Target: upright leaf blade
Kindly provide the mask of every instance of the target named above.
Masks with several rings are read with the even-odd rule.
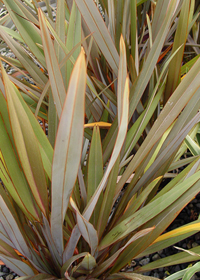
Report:
[[[82,0],[84,1],[75,0],[76,4],[80,11],[86,23],[94,37],[94,38],[106,59],[116,75],[117,75],[118,72],[119,56],[115,47],[114,43],[101,15],[98,10],[93,0]]]
[[[126,49],[124,40],[122,36],[121,35],[120,42],[120,57],[118,75],[118,79],[117,96],[117,101],[118,107],[117,105],[118,111],[118,125],[120,122],[122,112],[123,100],[124,89],[127,75],[127,71],[126,56]]]
[[[54,154],[52,169],[52,205],[51,226],[52,236],[60,254],[62,256],[63,248],[63,232],[62,227],[70,196],[77,177],[81,156],[84,127],[84,113],[86,78],[86,64],[83,51],[82,50],[75,64],[70,80],[66,98],[63,109],[57,133]]]
[[[3,77],[7,99],[8,108],[12,131],[18,155],[20,159],[21,163],[23,169],[31,190],[35,199],[44,215],[48,217],[48,198],[46,180],[45,175],[38,143],[34,132],[27,117],[27,115],[22,105],[19,100],[18,95],[19,93],[12,83],[10,81],[1,63],[1,69]]]
[[[189,14],[190,12],[190,0],[185,0],[182,5],[182,8],[180,13],[179,20],[174,40],[172,52],[173,53],[182,45],[183,45],[181,49],[175,56],[170,63],[168,77],[166,85],[166,91],[164,97],[164,102],[168,102],[167,101],[177,86],[180,81],[180,76],[182,60],[185,45],[188,33]]]
[[[94,125],[93,132],[90,149],[88,163],[87,184],[87,202],[89,201],[95,192],[103,176],[103,165],[102,148],[101,144],[100,131],[98,125]],[[92,218],[92,223],[95,227],[96,225],[98,220],[99,214],[99,212],[101,208],[102,198],[102,194],[101,194],[97,204],[94,211]]]
[[[45,56],[46,58],[47,68],[49,75],[52,92],[54,100],[54,102],[57,112],[59,119],[61,114],[66,94],[65,88],[57,57],[55,51],[49,32],[46,24],[44,16],[41,10],[39,8],[39,18],[41,30],[41,34],[43,42]]]
[[[126,135],[128,123],[128,117],[129,109],[128,111],[129,104],[128,99],[129,101],[129,80],[127,76],[126,80],[123,98],[123,106],[121,118],[118,132],[117,137],[113,151],[113,152],[106,170],[102,179],[97,189],[92,197],[88,203],[84,211],[83,216],[86,220],[89,220],[94,210],[99,197],[101,193],[105,186],[111,171],[113,167],[117,160],[123,145]],[[72,255],[78,241],[80,237],[80,234],[76,225],[73,230],[70,239],[66,248],[63,254],[63,258],[65,261],[69,259]]]

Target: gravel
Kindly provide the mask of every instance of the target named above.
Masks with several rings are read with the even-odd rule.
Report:
[[[18,276],[16,273],[15,273],[9,270],[11,269],[8,268],[4,265],[0,265],[0,279],[5,280],[11,280],[19,277]]]

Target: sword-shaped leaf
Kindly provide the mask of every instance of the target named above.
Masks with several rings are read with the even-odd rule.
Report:
[[[122,148],[126,135],[128,123],[129,101],[128,103],[129,97],[129,80],[127,76],[123,97],[123,106],[121,118],[120,122],[117,136],[114,148],[109,162],[107,168],[101,181],[97,189],[92,197],[88,203],[88,204],[84,211],[83,216],[85,219],[89,220],[94,210],[99,197],[105,186],[109,176],[117,160]],[[76,225],[72,232],[70,239],[66,248],[63,254],[63,258],[65,261],[71,257],[73,253],[79,238],[80,238],[80,234],[77,229],[78,229]]]
[[[82,50],[76,62],[71,76],[67,93],[57,133],[54,154],[52,169],[52,205],[51,226],[52,236],[60,254],[61,255],[63,251],[63,232],[62,227],[70,196],[74,186],[78,172],[78,168],[80,163],[82,147],[84,127],[84,119],[86,76],[86,64],[83,51]]]
[[[102,150],[100,134],[100,131],[97,123],[94,127],[93,129],[93,133],[91,143],[89,154],[88,162],[87,183],[87,202],[89,201],[95,192],[103,176],[103,165]],[[103,193],[102,193],[95,208],[94,212],[91,219],[92,224],[96,227],[98,219],[102,201],[103,195]]]
[[[116,48],[110,34],[96,5],[93,0],[82,0],[84,1],[75,0],[76,4],[82,15],[88,27],[93,35],[94,38],[106,59],[111,67],[115,74],[116,75],[118,74],[119,56],[117,52]]]
[[[183,2],[182,7],[180,14],[177,28],[175,36],[172,51],[173,54],[181,45],[181,49],[176,55],[170,63],[169,67],[168,80],[167,78],[166,90],[164,96],[164,102],[168,102],[167,101],[176,88],[177,86],[180,82],[180,77],[182,61],[183,56],[184,52],[184,49],[188,34],[188,28],[190,9],[190,0],[187,0]]]
[[[124,40],[121,34],[120,43],[120,58],[119,62],[118,79],[117,95],[117,99],[118,119],[118,125],[120,122],[122,112],[123,100],[124,89],[127,75],[127,71],[126,56],[126,49]]]
[[[170,205],[178,199],[179,199],[181,195],[194,185],[195,183],[199,181],[200,170],[198,172],[188,178],[182,183],[178,184],[177,185],[171,193],[171,194],[167,193],[147,205],[146,206],[124,220],[114,228],[104,237],[99,246],[99,249],[103,249],[109,245],[121,239],[126,236],[132,231],[136,229],[143,224],[152,219],[156,216],[162,211],[163,211]],[[181,184],[181,188],[180,189],[180,184]],[[162,202],[165,201],[165,203]]]
[[[45,21],[45,18],[41,10],[39,8],[39,19],[43,44],[46,61],[48,73],[49,73],[49,77],[52,90],[53,97],[58,116],[60,118],[62,110],[62,109],[66,95],[65,87],[64,84],[60,68],[53,43],[49,32]]]
[[[28,182],[33,195],[38,205],[43,213],[48,216],[48,197],[46,181],[44,170],[38,143],[37,139],[28,118],[26,113],[18,97],[19,93],[15,86],[11,83],[1,63],[1,69],[5,86],[9,116],[14,140],[18,155],[25,175]]]

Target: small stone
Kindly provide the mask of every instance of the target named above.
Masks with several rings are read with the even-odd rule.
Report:
[[[165,270],[164,275],[164,277],[166,277],[170,276],[170,272],[167,270]]]
[[[158,272],[154,272],[153,276],[157,278],[160,278],[160,276]]]
[[[187,249],[191,249],[192,247],[192,246],[191,242],[188,242],[187,245]]]
[[[174,269],[175,272],[177,272],[181,270],[180,266],[178,265],[176,265]]]
[[[9,274],[6,276],[6,280],[12,280],[14,278],[13,274]]]
[[[146,276],[150,276],[151,272],[152,271],[147,271],[149,272],[144,272],[143,275]]]
[[[193,208],[193,204],[191,203],[187,206],[191,209]]]
[[[195,242],[192,243],[192,248],[194,248],[198,246],[199,245]]]
[[[145,258],[139,261],[139,264],[143,266],[149,263],[150,262],[150,258],[146,257],[148,258]]]
[[[9,267],[8,269],[5,265],[2,270],[2,272],[7,273],[9,273],[10,272]]]
[[[195,234],[195,241],[200,240],[200,233],[196,233],[198,234]]]
[[[125,272],[133,272],[133,268],[131,267],[127,267],[129,268],[126,268]]]
[[[182,246],[183,249],[187,249],[187,244],[185,243],[183,243]]]
[[[196,275],[194,275],[189,279],[192,280],[198,280],[199,278],[198,279]]]
[[[135,260],[131,260],[131,266],[133,267],[137,265],[136,261]]]
[[[162,249],[163,250],[159,250],[158,253],[160,255],[162,255],[164,250]]]
[[[200,203],[197,203],[196,206],[198,208],[200,208]]]
[[[152,260],[155,261],[161,258],[159,254],[156,254],[152,256]]]

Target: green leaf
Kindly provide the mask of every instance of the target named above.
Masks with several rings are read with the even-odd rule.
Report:
[[[194,64],[198,59],[199,57],[200,59],[200,54],[194,57],[194,58],[190,60],[181,67],[181,76],[182,76],[188,73],[188,72]]]
[[[115,192],[116,185],[118,173],[119,171],[119,161],[120,159],[119,156],[109,176],[105,191],[103,197],[103,201],[100,210],[98,220],[97,229],[99,238],[101,237],[105,229],[108,224],[109,219],[113,205],[114,201],[113,199]]]
[[[10,82],[6,73],[2,65],[1,64],[1,69],[3,76],[3,81],[4,81],[8,107],[9,116],[11,124],[12,131],[18,155],[27,180],[29,184],[30,188],[37,203],[43,213],[48,216],[48,198],[46,180],[39,147],[35,134],[31,126],[26,113],[22,105],[19,100],[18,94],[19,94],[15,86]]]
[[[71,8],[69,23],[67,31],[66,44],[66,49],[69,51],[71,51],[77,44],[81,42],[81,16],[79,11],[77,7],[76,6],[75,1],[73,1],[72,10]],[[72,62],[68,60],[66,64],[66,69],[67,75],[66,80],[66,84],[68,84],[73,66]],[[77,46],[79,47],[74,51],[73,56],[74,59],[76,60],[81,50],[81,46]]]
[[[187,270],[189,269],[187,268],[185,269],[184,269],[175,273],[174,273],[166,278],[164,279],[169,280],[178,280],[182,278]]]
[[[94,125],[92,138],[90,148],[88,162],[87,183],[87,202],[89,201],[95,192],[103,176],[103,165],[102,148],[101,143],[100,132],[99,128],[98,123],[95,123]],[[101,204],[103,196],[103,192],[100,196],[92,217],[92,223],[95,227],[96,225],[98,220],[99,214],[99,212],[101,208]],[[99,123],[100,126],[102,124],[100,123]]]
[[[198,246],[189,250],[193,253],[195,254],[193,255],[191,255],[186,252],[183,252],[172,255],[158,260],[148,264],[144,266],[140,269],[135,272],[143,272],[158,268],[163,267],[180,264],[192,262],[200,260],[200,258],[197,254],[199,253],[200,247],[200,246]]]
[[[185,141],[186,144],[188,148],[194,156],[196,156],[200,155],[200,148],[198,144],[197,146],[197,143],[188,135],[187,135],[184,141]]]
[[[48,140],[38,121],[28,107],[19,93],[18,95],[19,101],[20,101],[26,113],[34,132],[36,137],[38,141],[40,151],[43,164],[45,170],[50,180],[51,178],[51,173],[53,154],[53,149]]]
[[[109,162],[107,168],[101,181],[96,191],[91,199],[88,204],[84,212],[84,217],[89,218],[95,207],[97,201],[101,192],[104,188],[109,175],[113,167],[116,162],[123,145],[126,136],[128,121],[128,104],[129,91],[128,78],[127,76],[126,80],[123,97],[123,102],[121,118],[120,120],[118,133],[114,148]]]
[[[39,16],[39,20],[41,29],[41,35],[43,42],[44,50],[47,66],[47,68],[50,80],[54,102],[57,112],[59,118],[60,118],[66,94],[65,88],[57,57],[55,51],[45,20],[45,18],[40,8],[38,12]]]
[[[130,101],[129,116],[129,120],[130,120],[138,105],[144,92],[151,77],[158,59],[161,50],[168,32],[170,26],[176,3],[176,0],[171,0],[167,8],[167,12],[165,9],[165,16],[163,20],[163,18],[158,32],[152,47],[145,62],[141,71],[138,77],[130,89]],[[103,144],[104,162],[106,162],[110,156],[110,154],[113,148],[117,129],[117,124],[114,120],[112,127],[109,132]],[[132,171],[126,179],[125,182],[129,178],[130,174],[134,171]],[[167,3],[170,1],[166,1],[162,1]]]
[[[122,221],[120,220],[127,218],[132,214],[138,210],[146,200],[148,197],[148,196],[157,184],[162,178],[161,176],[151,182],[137,197],[138,198],[133,197],[133,201],[130,201],[128,206],[127,207],[126,211],[124,212],[122,218],[118,221]]]
[[[181,191],[178,183],[171,194],[166,193],[165,195],[156,199],[132,215],[125,219],[119,224],[116,226],[104,237],[99,246],[100,251],[101,250],[114,243],[126,236],[131,232],[138,228],[139,227],[143,224],[152,219],[160,213],[178,199],[185,191],[193,186],[199,180],[198,176],[200,175],[200,171],[198,171],[198,172],[188,178],[182,183],[180,183],[181,185]],[[164,199],[165,203],[161,203]]]
[[[197,262],[197,263],[192,266],[192,267],[187,269],[186,273],[184,275],[182,280],[187,280],[192,278],[192,277],[195,273],[200,271],[200,262]]]
[[[128,109],[129,101],[128,103],[129,95],[129,81],[127,76],[124,92],[123,99],[123,107],[122,114],[119,126],[117,137],[113,151],[109,162],[107,168],[101,181],[97,189],[91,199],[88,203],[83,213],[84,218],[86,218],[86,220],[89,220],[94,210],[99,197],[107,182],[109,175],[117,160],[123,145],[126,135],[128,123]],[[69,241],[63,254],[63,258],[65,261],[70,258],[72,253],[73,253],[77,243],[80,237],[80,233],[78,232],[78,228],[76,225],[73,230]]]
[[[123,102],[123,98],[124,90],[127,74],[126,54],[125,42],[121,34],[120,43],[120,57],[119,64],[118,77],[117,94],[117,100],[118,118],[118,124],[120,123],[122,111]]]
[[[130,238],[126,244],[119,249],[109,258],[101,264],[95,270],[92,274],[92,276],[96,277],[101,274],[105,271],[107,270],[107,268],[114,264],[117,259],[118,259],[120,254],[133,242],[140,238],[141,237],[146,235],[151,232],[154,228],[153,226],[152,228],[148,228],[140,231],[135,234]]]
[[[80,162],[82,149],[84,125],[84,108],[85,100],[84,102],[86,82],[86,65],[84,55],[82,50],[75,64],[71,77],[59,125],[56,139],[52,169],[52,205],[51,226],[52,236],[60,254],[62,256],[63,248],[63,235],[62,226],[64,219],[70,196],[72,192],[76,179]]]
[[[64,263],[61,269],[61,276],[64,277],[64,273],[69,270],[70,267],[75,261],[80,259],[84,257],[89,253],[86,252],[82,252],[84,253],[81,253],[72,257],[67,261]]]
[[[183,55],[184,51],[184,47],[187,39],[188,31],[189,16],[190,10],[190,0],[185,0],[182,5],[177,27],[176,31],[173,45],[172,52],[173,54],[176,50],[176,49],[183,45],[184,45],[181,49],[176,55],[170,63],[169,68],[168,77],[166,85],[166,90],[164,96],[164,102],[166,103],[169,98],[176,88],[177,86],[180,82],[180,74]]]
[[[178,116],[179,114],[187,104],[191,98],[195,95],[199,95],[200,90],[199,86],[200,72],[199,68],[200,64],[200,58],[194,65],[183,80],[179,85],[161,112],[157,120],[154,124],[152,128],[143,142],[139,150],[135,155],[123,174],[121,180],[120,185],[124,185],[127,180],[134,171],[141,163],[146,157],[151,150],[167,129],[174,121]]]
[[[2,240],[0,240],[0,255],[1,253],[9,257],[11,257],[15,259],[21,260],[19,256],[12,247]]]
[[[75,270],[76,271],[80,273],[82,272],[83,273],[89,273],[97,266],[96,261],[94,257],[88,253],[80,263]]]
[[[116,49],[113,41],[100,13],[99,12],[93,0],[87,0],[79,1],[75,0],[77,6],[84,19],[94,38],[106,59],[116,75],[118,74],[119,56]]]
[[[170,246],[171,246],[176,243],[187,238],[192,235],[198,232],[200,228],[199,221],[197,220],[195,221],[180,227],[176,229],[163,234],[158,237],[143,253],[142,251],[142,255],[146,255],[151,254],[158,251]]]

